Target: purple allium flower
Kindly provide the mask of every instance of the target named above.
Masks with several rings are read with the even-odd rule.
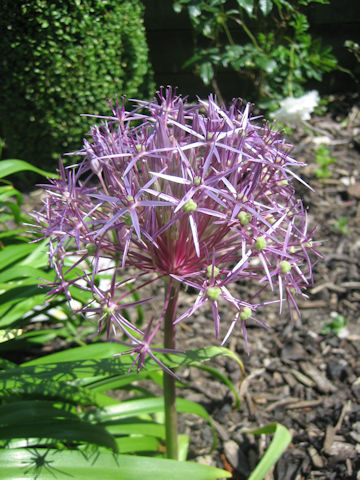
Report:
[[[247,349],[246,321],[251,317],[260,324],[266,326],[255,314],[259,306],[276,301],[282,306],[285,300],[290,310],[298,310],[295,299],[312,281],[311,253],[318,255],[312,243],[313,231],[308,233],[308,218],[302,203],[295,194],[294,180],[301,180],[292,169],[302,165],[290,156],[290,147],[270,126],[257,124],[251,116],[249,104],[242,109],[240,102],[234,101],[229,109],[221,108],[212,96],[195,104],[189,104],[169,88],[160,91],[152,102],[136,101],[134,109],[127,112],[124,100],[113,107],[111,116],[102,118],[103,124],[91,129],[89,141],[85,140],[83,150],[75,153],[84,157],[81,163],[65,168],[60,164],[60,178],[46,187],[47,193],[44,208],[37,216],[43,236],[50,239],[50,259],[56,268],[57,278],[52,294],[64,293],[69,299],[72,285],[77,285],[93,294],[93,300],[82,308],[82,313],[98,314],[100,327],[105,328],[109,335],[125,334],[140,368],[147,354],[163,350],[149,346],[156,332],[161,331],[168,298],[143,331],[123,316],[120,310],[152,300],[134,301],[132,294],[151,284],[167,281],[193,287],[198,293],[195,303],[177,317],[176,323],[183,321],[206,303],[211,305],[216,337],[221,333],[221,303],[226,302],[233,311],[233,322],[227,327],[224,342],[239,322]],[[238,298],[235,282],[258,284],[258,290],[247,297]],[[104,290],[96,284],[96,275],[104,272],[111,277],[110,285]],[[260,296],[269,289],[272,298],[269,302],[261,301]],[[111,265],[103,266],[104,259],[113,261]]]

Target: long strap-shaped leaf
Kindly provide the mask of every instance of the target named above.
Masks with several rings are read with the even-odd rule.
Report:
[[[230,473],[213,467],[189,462],[180,462],[173,460],[160,459],[126,455],[117,455],[104,452],[96,452],[92,455],[85,452],[73,451],[62,451],[47,449],[18,449],[0,450],[0,479],[5,480],[29,479],[46,480],[67,480],[71,479],[82,480],[155,480],[209,480],[231,477]]]
[[[262,480],[278,460],[289,444],[292,438],[290,432],[282,425],[278,423],[273,423],[255,430],[252,430],[247,433],[258,434],[274,434],[272,441],[261,460],[251,474],[248,480]]]
[[[3,178],[15,173],[22,171],[32,171],[41,175],[45,177],[59,177],[54,173],[45,171],[36,167],[25,161],[17,159],[8,159],[0,161],[0,178]]]
[[[106,406],[88,414],[85,418],[90,421],[102,424],[109,422],[113,423],[121,419],[132,417],[137,417],[141,415],[162,412],[164,408],[164,402],[163,398],[154,398],[137,399],[119,403],[120,404],[114,405]],[[212,423],[210,415],[207,412],[200,404],[184,399],[178,398],[176,404],[178,413],[190,413],[199,416],[208,422],[212,430],[213,436],[213,443],[212,448],[216,448],[216,433]]]

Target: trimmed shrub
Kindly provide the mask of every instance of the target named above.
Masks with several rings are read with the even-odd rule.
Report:
[[[148,98],[154,89],[143,20],[144,7],[140,0],[2,0],[0,6],[0,43],[2,58],[0,62],[0,76],[2,84],[0,91],[0,136],[5,139],[7,156],[24,159],[38,166],[56,169],[58,155],[78,148],[82,143],[83,134],[93,121],[79,115],[88,112],[100,114],[108,111],[108,100],[124,94],[130,97]]]

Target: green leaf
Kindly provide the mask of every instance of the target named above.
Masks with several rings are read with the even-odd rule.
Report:
[[[126,401],[90,412],[86,417],[88,421],[105,424],[109,422],[113,423],[124,418],[135,417],[146,414],[152,414],[158,412],[162,412],[164,409],[164,402],[163,398],[151,397],[153,398],[144,398]],[[212,423],[211,418],[204,408],[199,404],[183,399],[178,398],[176,402],[177,411],[180,413],[190,413],[199,416],[208,422],[213,432],[213,443],[212,448],[216,448],[216,433]]]
[[[193,4],[189,6],[188,9],[190,17],[193,20],[197,18],[197,17],[201,15],[201,10],[197,4]]]
[[[245,10],[250,17],[252,16],[254,5],[254,1],[252,0],[237,0],[237,2],[240,8]]]
[[[74,384],[75,385],[60,381],[53,381],[50,379],[46,379],[46,383],[39,381],[31,376],[24,376],[19,379],[15,378],[1,383],[1,393],[0,397],[12,398],[16,398],[20,400],[26,400],[29,398],[37,398],[67,403],[71,405],[85,405],[83,406],[93,405],[101,407],[117,404],[117,400],[105,394]],[[13,375],[20,370],[18,369],[13,369]]]
[[[8,266],[25,257],[35,250],[34,244],[24,243],[25,244],[11,245],[6,247],[0,250],[0,270],[1,270]]]
[[[41,279],[45,279],[49,280],[53,278],[54,275],[53,272],[46,272],[39,268],[34,268],[30,266],[23,266],[17,265],[7,269],[0,272],[0,283],[4,282],[8,282],[20,278],[31,278],[37,281],[37,283]],[[8,287],[11,288],[11,286]]]
[[[200,76],[205,85],[209,85],[214,76],[214,70],[212,64],[209,62],[205,62],[200,65]]]
[[[73,385],[88,384],[88,387],[100,392],[110,388],[116,388],[116,380],[121,385],[123,378],[127,378],[129,369],[134,361],[130,355],[124,355],[116,358],[112,355],[126,351],[127,347],[117,344],[104,342],[71,349],[42,357],[24,364],[16,368],[0,372],[0,391],[15,389],[30,388],[29,385],[47,385],[51,382],[68,382]],[[238,356],[225,347],[210,347],[202,349],[191,350],[184,354],[166,355],[159,355],[159,358],[171,368],[195,365],[207,361],[220,355],[224,355],[234,359],[244,374],[244,367]],[[159,365],[152,360],[147,359],[143,368],[139,375],[132,377],[132,380],[144,378],[148,373],[159,371]]]
[[[259,54],[257,58],[256,59],[256,65],[269,74],[273,73],[277,67],[277,64],[275,60],[271,58],[266,55]]]
[[[24,400],[1,405],[0,408],[0,439],[10,440],[16,438],[43,438],[54,439],[67,442],[81,442],[90,443],[109,448],[115,451],[117,450],[115,441],[112,435],[108,433],[104,427],[100,425],[94,425],[88,422],[81,420],[76,414],[61,408],[57,408],[53,401]]]
[[[108,432],[115,436],[122,435],[144,435],[157,437],[161,439],[165,439],[165,428],[163,424],[156,423],[148,420],[135,418],[135,420],[129,419],[122,419],[120,423],[103,423],[106,428]]]
[[[61,367],[61,363],[78,362],[89,360],[93,363],[102,359],[110,359],[117,360],[112,358],[111,356],[127,349],[123,347],[123,346],[115,343],[107,342],[102,342],[100,343],[92,344],[82,347],[78,347],[64,351],[62,351],[47,355],[22,364],[22,366],[35,366],[49,364],[58,364],[59,369]]]
[[[160,443],[159,439],[152,436],[140,435],[142,436],[138,436],[130,437],[129,436],[118,438],[116,440],[117,449],[118,453],[123,453],[146,452],[155,452],[159,449]]]
[[[11,403],[5,403],[0,406],[0,426],[18,426],[22,427],[23,425],[37,423],[40,419],[42,423],[51,420],[68,418],[66,419],[78,419],[74,414],[69,411],[55,407],[53,401],[25,400],[21,401],[11,401]]]
[[[266,16],[269,14],[272,9],[273,3],[272,5],[272,0],[259,0],[259,5],[260,9],[264,16]]]
[[[54,173],[45,171],[36,167],[25,161],[16,159],[8,159],[0,161],[0,178],[3,178],[15,173],[22,171],[32,171],[41,175],[45,177],[49,177],[54,178],[59,177]]]
[[[257,434],[274,434],[272,441],[261,460],[251,474],[248,480],[262,480],[275,464],[286,449],[292,438],[290,432],[282,425],[278,423],[274,423],[254,430],[248,431],[248,433]]]
[[[30,265],[34,268],[44,267],[48,265],[48,250],[46,245],[48,244],[48,238],[43,241],[35,244],[31,244],[34,250],[29,252],[31,253],[20,263],[23,265]]]
[[[36,305],[42,305],[45,301],[46,296],[45,293],[41,293],[36,285],[11,290],[0,296],[0,313],[1,317],[0,324],[0,328],[9,328],[14,323],[18,321],[27,313],[33,309]],[[7,301],[3,301],[3,297],[7,296],[12,293],[14,293],[13,298]]]
[[[82,422],[77,419],[56,419],[42,423],[37,419],[36,423],[32,424],[26,424],[22,425],[18,424],[9,426],[0,426],[0,439],[10,440],[16,438],[20,439],[35,438],[54,440],[65,442],[72,442],[98,445],[117,451],[116,443],[113,437],[101,426],[88,423]]]
[[[9,369],[16,368],[17,365],[14,363],[6,359],[2,358],[0,358],[0,370],[5,370]]]
[[[65,362],[70,362],[87,360],[96,361],[94,360],[109,359],[110,355],[118,354],[127,350],[127,348],[116,343],[106,342],[102,342],[55,353],[41,357],[26,363],[22,366],[31,366]],[[236,361],[244,374],[244,367],[239,357],[227,347],[211,346],[211,347],[189,350],[185,353],[173,354],[157,354],[158,358],[171,368],[176,368],[182,366],[189,366],[198,363],[202,363],[218,356],[226,356]],[[150,360],[146,360],[144,365],[145,371],[148,366],[155,364]],[[123,355],[122,360],[128,357]],[[133,363],[133,358],[129,362]],[[159,366],[155,369],[159,371]]]
[[[176,13],[180,13],[182,11],[182,7],[181,3],[177,2],[176,1],[173,5],[173,8]]]
[[[0,478],[5,480],[18,480],[21,476],[21,480],[49,480],[55,478],[59,480],[66,480],[70,478],[78,480],[152,480],[170,480],[185,480],[209,480],[232,477],[230,473],[213,467],[189,462],[181,462],[173,460],[151,458],[128,455],[115,455],[107,452],[65,451],[46,449],[28,448],[30,449],[16,449],[0,450]]]
[[[47,329],[43,330],[29,331],[22,334],[22,330],[17,330],[17,334],[15,337],[0,341],[0,353],[18,350],[28,350],[34,343],[41,344],[53,340],[58,337],[56,329]],[[0,330],[0,332],[4,332],[11,333],[12,331],[10,328],[5,330]]]

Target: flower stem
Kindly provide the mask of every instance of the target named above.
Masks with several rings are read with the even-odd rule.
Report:
[[[165,416],[166,448],[166,454],[167,458],[178,459],[178,446],[177,437],[178,433],[177,422],[176,395],[175,378],[166,372],[164,372],[163,381]],[[170,278],[165,282],[165,297],[169,298],[165,316],[164,348],[171,349],[175,349],[175,327],[174,323],[176,316],[177,306],[179,291],[179,283]]]

